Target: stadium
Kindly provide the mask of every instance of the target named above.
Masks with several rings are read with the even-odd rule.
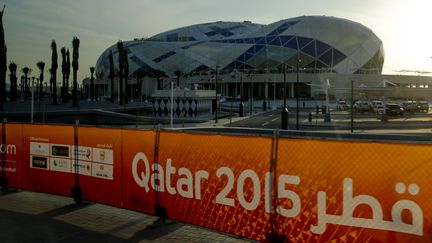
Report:
[[[326,91],[325,85],[330,84],[331,99],[349,98],[351,85],[361,92],[356,92],[357,97],[363,95],[377,97],[429,97],[430,77],[418,75],[409,76],[399,75],[382,75],[384,60],[384,52],[383,43],[372,30],[358,23],[346,19],[324,16],[302,16],[283,20],[267,25],[256,24],[249,21],[239,22],[217,22],[193,25],[164,32],[146,39],[137,39],[123,42],[127,54],[130,74],[127,91],[136,96],[153,97],[157,92],[170,89],[173,81],[176,90],[215,90],[215,83],[219,94],[223,96],[232,97],[252,98],[256,100],[280,100],[283,96],[285,84],[287,98],[299,97],[305,99],[321,99]],[[114,58],[114,68],[118,73],[118,53],[117,46],[113,45],[103,52],[96,64],[97,84],[100,91],[109,95],[109,55],[112,51]],[[117,76],[114,89],[117,94],[118,80]]]

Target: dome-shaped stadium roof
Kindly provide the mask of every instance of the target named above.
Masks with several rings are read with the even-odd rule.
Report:
[[[279,68],[282,63],[294,68],[299,59],[301,67],[313,72],[360,73],[380,73],[384,62],[384,55],[382,41],[368,28],[358,23],[346,19],[324,16],[303,16],[283,20],[267,25],[261,25],[248,22],[216,22],[189,26],[172,30],[158,34],[146,40],[125,41],[124,46],[128,53],[130,73],[141,71],[149,75],[155,72],[163,73],[169,76],[174,76],[174,72],[179,70],[184,74],[194,75],[198,70],[207,69],[213,69],[217,66],[222,70],[268,69]],[[104,52],[99,59],[96,66],[96,72],[108,74],[109,70],[108,53],[113,50],[115,64],[118,59],[116,46],[114,45]]]
[[[252,32],[264,26],[265,25],[255,24],[248,21],[240,22],[225,22],[219,21],[217,22],[208,23],[193,25],[189,26],[175,29],[158,34],[149,38],[149,40],[158,41],[199,41],[214,40],[221,39],[229,37],[233,37]]]

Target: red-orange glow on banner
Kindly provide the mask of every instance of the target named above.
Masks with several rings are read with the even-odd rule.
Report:
[[[45,125],[23,125],[23,130],[22,149],[23,153],[22,158],[22,185],[24,189],[50,193],[67,196],[70,195],[70,189],[73,184],[72,163],[72,155],[71,148],[74,143],[74,132],[73,127],[69,126]]]
[[[150,178],[150,163],[153,164],[154,156],[156,132],[152,131],[126,130],[122,130],[123,164],[122,168],[123,182],[123,203],[124,207],[130,209],[148,213],[154,215],[155,193],[152,189],[150,192],[151,185]]]
[[[74,150],[75,146],[72,146],[72,164],[75,164],[75,153],[77,153],[77,158],[79,167],[80,179],[80,185],[83,189],[83,198],[89,200],[117,206],[121,206],[121,147],[121,129],[116,129],[85,127],[79,127],[78,132],[78,151]]]
[[[21,188],[21,182],[22,166],[21,164],[23,152],[22,149],[22,124],[5,124],[5,144],[0,140],[0,155],[5,155],[5,173],[8,180],[8,186],[14,188]],[[2,133],[3,129],[0,129],[0,138],[2,137]]]
[[[292,190],[300,199],[299,203],[300,211],[293,217],[283,217],[278,214],[278,225],[279,233],[286,234],[289,241],[298,242],[326,242],[343,239],[349,242],[367,242],[371,241],[386,242],[430,242],[432,238],[432,226],[431,222],[432,208],[429,200],[432,196],[430,171],[432,171],[431,146],[426,145],[373,143],[288,139],[279,139],[278,165],[277,170],[278,176],[286,174],[298,176],[300,180],[299,184],[291,186],[287,189]],[[284,208],[292,207],[291,201],[284,199],[277,202]]]
[[[1,152],[6,154],[7,175],[12,187],[68,196],[74,183],[74,168],[78,168],[84,199],[113,205],[156,215],[162,208],[168,218],[217,230],[260,241],[268,241],[272,231],[290,242],[432,242],[432,175],[432,145],[334,141],[278,138],[263,137],[192,134],[181,133],[84,127],[78,127],[78,150],[74,145],[74,127],[66,126],[6,124],[6,144],[1,146]],[[78,161],[75,167],[75,157]]]
[[[165,183],[163,190],[161,204],[167,208],[169,217],[182,221],[258,240],[264,240],[264,234],[268,229],[268,215],[265,211],[265,173],[271,168],[269,163],[271,147],[271,138],[212,135],[203,135],[161,132],[159,162],[165,172]]]

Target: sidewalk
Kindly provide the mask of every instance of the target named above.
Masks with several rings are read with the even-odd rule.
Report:
[[[59,102],[57,105],[53,105],[50,101],[42,101],[34,100],[34,113],[45,112],[67,112],[82,111],[99,109],[110,110],[121,110],[141,107],[148,106],[152,107],[150,102],[140,101],[130,102],[124,105],[120,105],[116,102],[117,103],[112,103],[109,101],[95,101],[79,100],[77,109],[72,107],[72,102],[64,103]],[[30,113],[31,109],[31,100],[25,101],[27,102],[22,101],[8,102],[4,103],[4,113]]]
[[[168,222],[163,225],[151,226],[156,217],[137,212],[94,203],[89,203],[82,206],[76,206],[71,198],[39,193],[23,191],[8,193],[0,193],[0,242],[7,242],[133,242],[240,242],[251,242],[233,236],[199,227],[176,222]]]

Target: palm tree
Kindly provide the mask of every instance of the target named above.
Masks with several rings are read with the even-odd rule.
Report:
[[[0,110],[3,110],[3,102],[6,101],[6,73],[7,69],[6,54],[7,50],[5,42],[5,38],[3,24],[2,19],[4,12],[5,8],[5,4],[3,8],[3,9],[0,13]]]
[[[72,107],[78,107],[78,103],[77,78],[77,72],[79,65],[78,61],[79,55],[79,48],[80,40],[76,37],[74,37],[72,42],[73,48],[72,62],[73,72],[73,103]]]
[[[124,71],[125,91],[125,99],[124,97],[125,104],[128,104],[128,84],[129,68],[127,53],[126,49],[124,49],[124,59],[125,67]],[[131,96],[133,95],[131,94],[130,94]]]
[[[16,75],[17,65],[13,62],[12,61],[9,65],[10,77],[10,85],[11,83],[10,91],[10,95],[11,101],[16,101],[17,95],[17,77]]]
[[[53,89],[53,95],[52,93],[53,99],[53,104],[55,105],[59,104],[57,102],[57,95],[56,74],[58,66],[57,59],[58,58],[56,44],[54,39],[51,44],[52,54],[51,58],[52,62],[51,69],[51,82]]]
[[[66,61],[66,48],[64,47],[61,48],[62,64],[62,85],[61,89],[62,103],[66,103],[67,102],[66,95],[66,68],[67,70]]]
[[[109,56],[109,64],[110,70],[109,77],[111,81],[111,103],[114,103],[114,78],[115,74],[114,69],[114,64],[112,51],[111,49]]]
[[[179,89],[180,85],[179,87],[180,83],[180,77],[182,73],[180,70],[177,70],[173,73],[176,75],[177,81],[176,87],[178,87]]]
[[[26,67],[25,67],[21,70],[23,74],[24,72],[24,100],[27,101],[28,91],[28,78],[29,80],[28,75],[33,71],[30,68]],[[22,87],[21,88],[22,90]]]
[[[37,67],[38,67],[40,71],[39,86],[39,101],[43,100],[42,99],[42,92],[43,82],[44,76],[43,76],[45,64],[46,63],[41,61],[37,63]]]
[[[67,48],[66,55],[66,82],[65,91],[66,101],[69,101],[70,97],[69,90],[69,82],[71,67],[70,57],[70,53],[68,49]]]
[[[119,66],[120,72],[119,70],[120,84],[120,90],[119,88],[120,95],[120,99],[119,104],[122,105],[123,105],[123,74],[125,63],[125,55],[122,41],[118,41],[117,45],[119,58]]]
[[[90,67],[91,76],[90,81],[91,81],[90,86],[90,92],[91,100],[94,101],[95,99],[95,94],[94,79],[93,75],[95,70],[95,68],[94,67]]]

